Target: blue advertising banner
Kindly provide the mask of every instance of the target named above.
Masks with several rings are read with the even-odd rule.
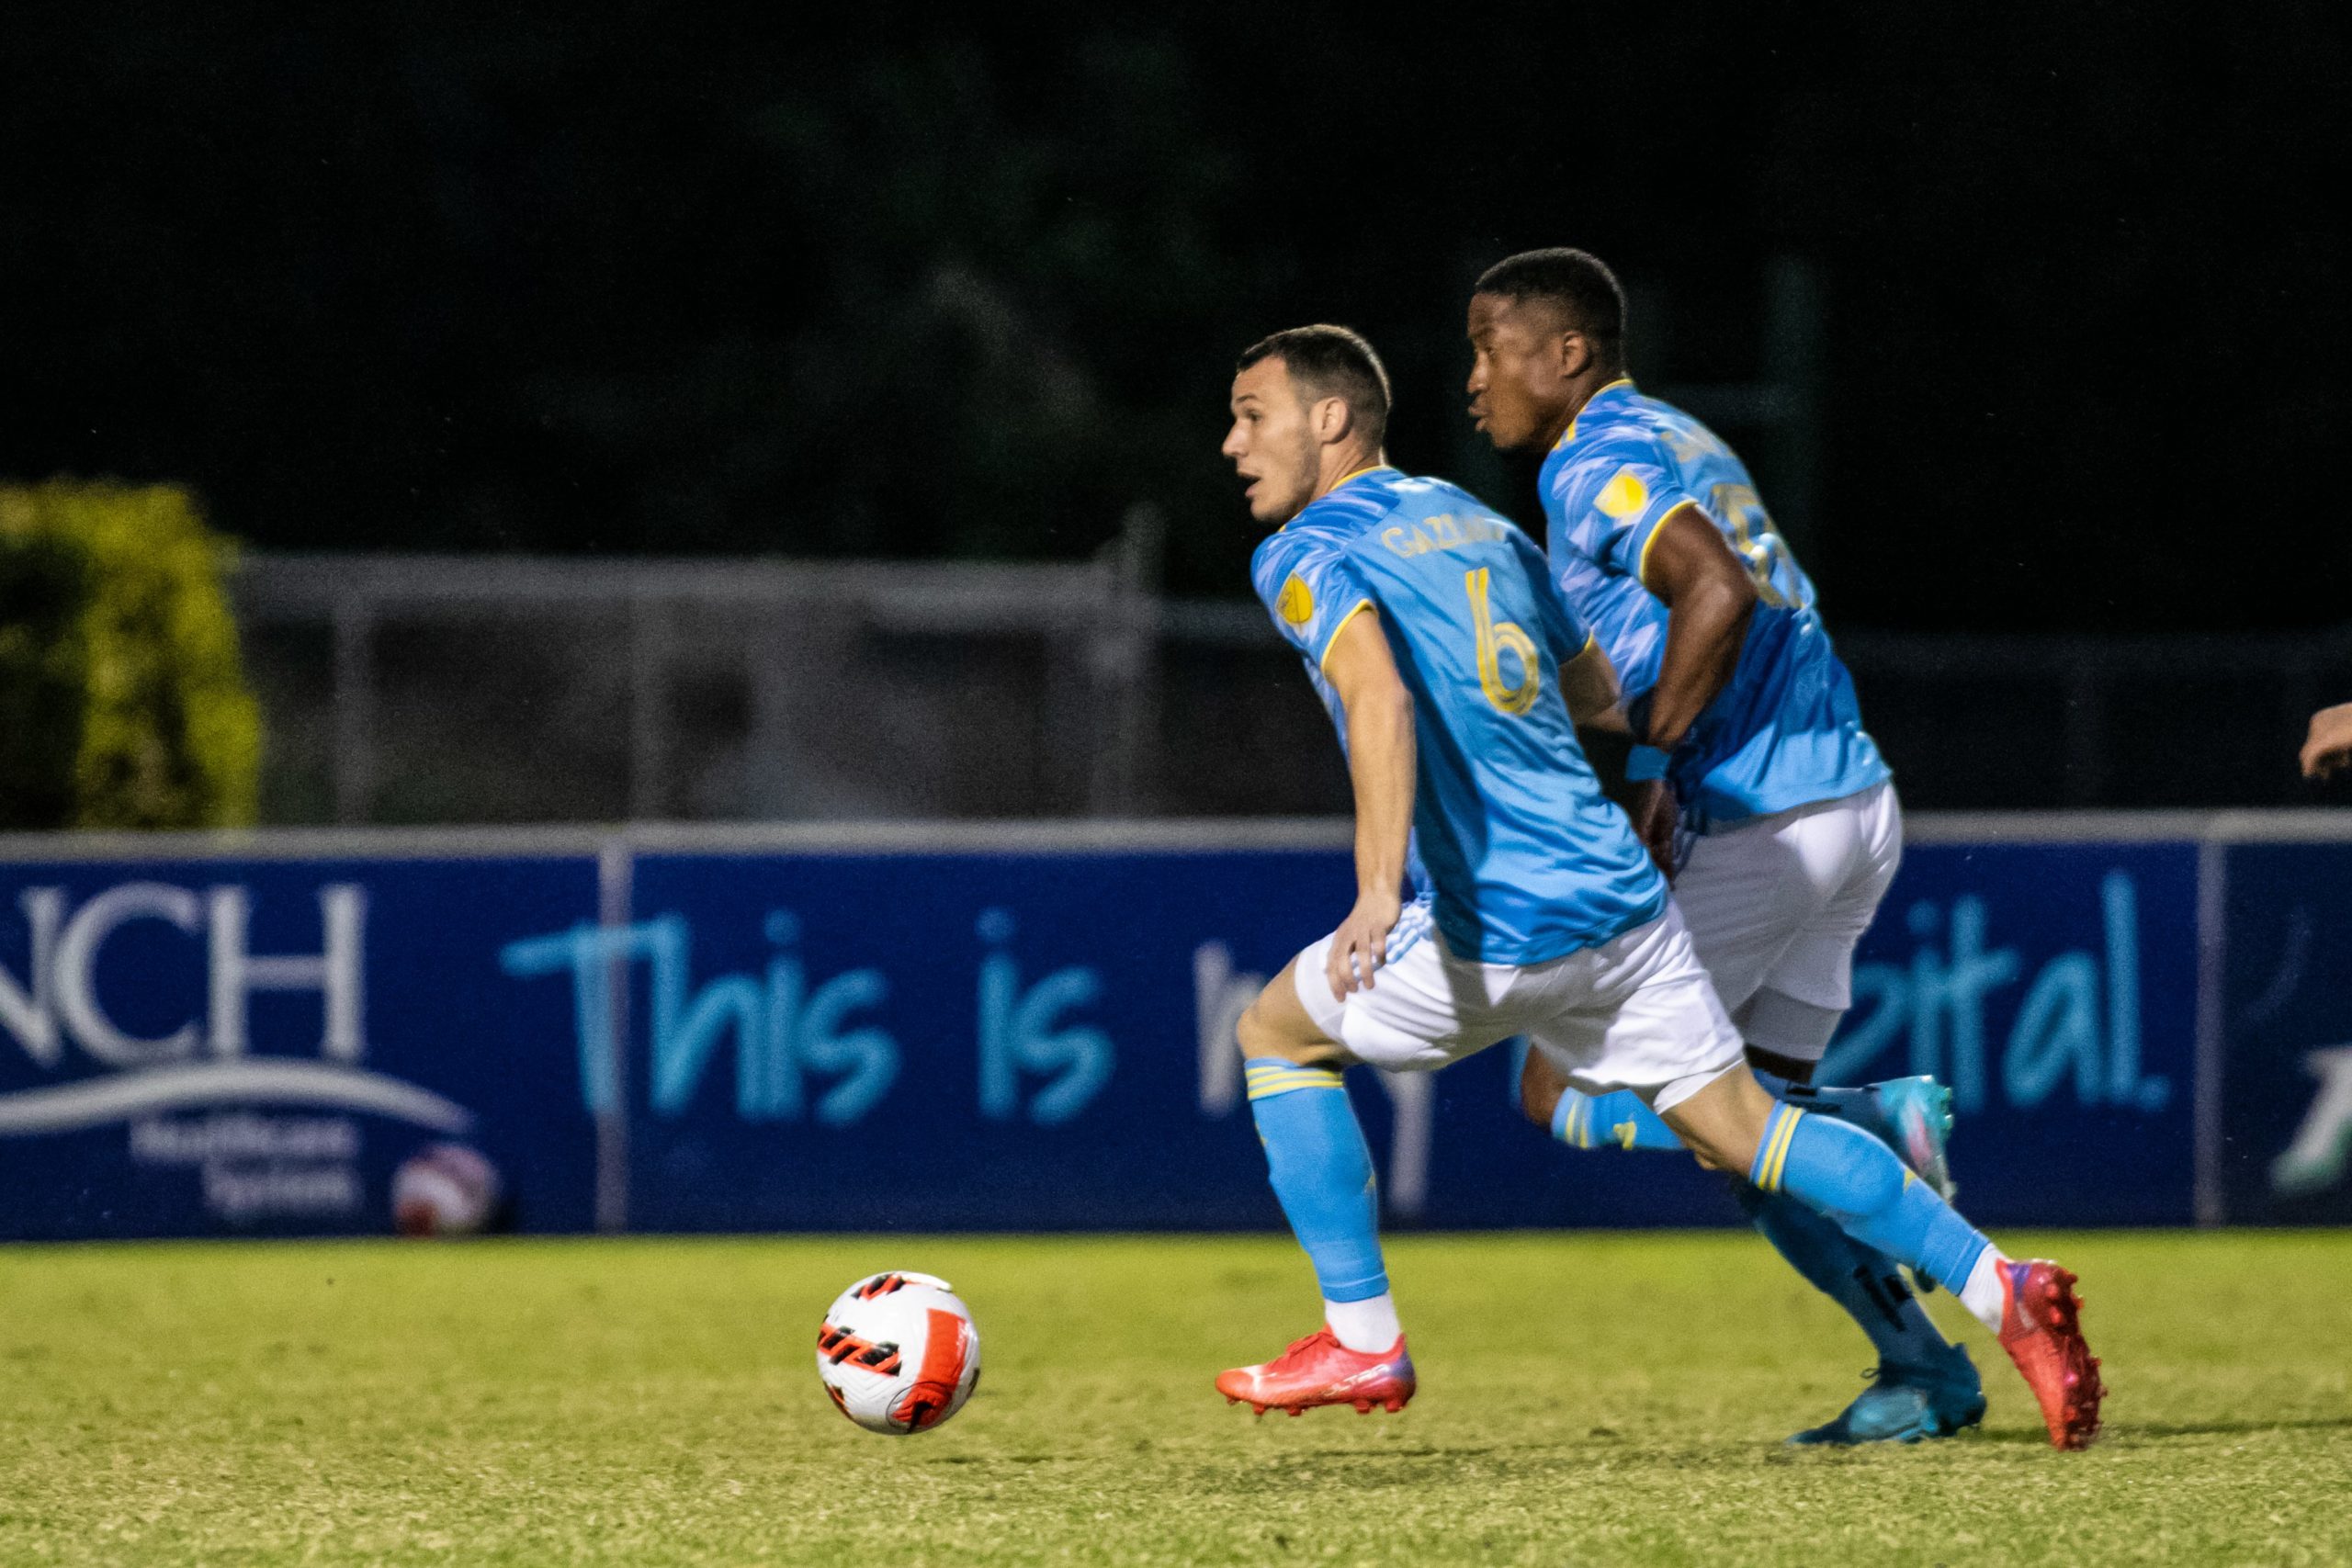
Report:
[[[1262,980],[1352,896],[1345,858],[1326,853],[640,856],[633,863],[631,923],[620,931],[549,933],[514,954],[567,946],[571,976],[616,956],[628,965],[628,1083],[586,1085],[587,1100],[626,1093],[632,1224],[658,1230],[1261,1226],[1277,1222],[1230,1044],[1232,1021]],[[617,1020],[581,1019],[576,1042],[583,1060],[605,1055],[595,1031]]]
[[[562,854],[0,863],[0,1237],[385,1232],[395,1174],[428,1151],[462,1145],[496,1168],[518,1228],[565,1231],[620,1221],[636,1230],[1259,1228],[1279,1225],[1232,1044],[1234,1021],[1265,980],[1349,907],[1353,876],[1345,852],[1317,849],[1065,848],[1032,843],[989,852],[627,852]],[[1917,843],[1859,956],[1855,1008],[1824,1069],[1824,1082],[1932,1072],[1955,1088],[1962,1207],[1986,1224],[2184,1224],[2194,1218],[2199,847],[2191,841]],[[2228,1216],[2295,1220],[2352,1215],[2352,1014],[2325,977],[2352,971],[2352,847],[2230,850]],[[1393,1224],[1449,1227],[1736,1224],[1724,1182],[1679,1156],[1564,1150],[1520,1117],[1508,1045],[1435,1075],[1351,1074]]]
[[[2197,846],[2188,843],[1915,844],[1857,957],[1854,1006],[1822,1067],[1821,1081],[1850,1084],[1910,1074],[1933,1074],[1952,1088],[1957,1125],[1951,1148],[1963,1211],[1984,1224],[2184,1224],[2193,1220],[2197,973]]]
[[[0,1237],[11,1238],[390,1233],[395,1173],[418,1156],[468,1178],[487,1159],[505,1221],[536,1231],[588,1229],[595,1189],[595,1129],[581,1104],[568,998],[514,985],[498,957],[514,937],[594,916],[596,862],[581,858],[0,863]]]
[[[640,855],[633,866],[632,922],[625,931],[551,932],[509,951],[577,979],[616,957],[628,964],[631,1224],[656,1230],[978,1228],[1251,1228],[1280,1224],[1243,1090],[1233,1024],[1268,977],[1344,913],[1354,897],[1350,857],[1330,852],[757,857]],[[1507,1048],[1437,1075],[1351,1074],[1392,1220],[1439,1226],[1713,1223],[1736,1216],[1716,1184],[1699,1175],[1660,1198],[1657,1162],[1577,1170],[1516,1111]],[[610,1017],[582,1017],[576,1043],[582,1060],[608,1059]],[[589,1086],[591,1104],[616,1086]]]
[[[2236,844],[2226,853],[2225,952],[2221,1007],[2229,1049],[2222,1078],[2221,1177],[2227,1217],[2237,1223],[2339,1224],[2352,1222],[2352,844]]]
[[[507,956],[592,1004],[572,1021],[579,1060],[629,1062],[627,1085],[583,1083],[583,1105],[627,1099],[632,1224],[652,1229],[1216,1228],[1275,1223],[1230,1043],[1233,1021],[1266,976],[1347,907],[1351,883],[1344,854],[1300,853],[639,856],[627,928],[539,933]],[[2185,843],[1916,847],[1860,960],[1855,1016],[1828,1062],[1825,1082],[1930,1071],[1955,1086],[1967,1209],[1988,1223],[2169,1223],[2192,1217],[2195,850]],[[1679,1157],[1562,1150],[1523,1122],[1512,1100],[1515,1055],[1505,1048],[1433,1076],[1352,1074],[1393,1221],[1442,1226],[1704,1224],[1736,1219],[1722,1182]],[[628,1014],[608,1010],[587,976],[625,964]]]

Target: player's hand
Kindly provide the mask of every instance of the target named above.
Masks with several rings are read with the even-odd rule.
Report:
[[[1664,780],[1642,780],[1632,784],[1628,810],[1637,836],[1655,865],[1670,882],[1675,874],[1674,840],[1680,807],[1670,785]]]
[[[2301,753],[2301,771],[2306,778],[2325,779],[2352,763],[2352,703],[2322,709],[2311,718],[2307,739]]]
[[[1401,913],[1401,900],[1397,893],[1362,893],[1354,908],[1334,934],[1327,961],[1327,976],[1335,998],[1343,1001],[1351,990],[1372,988],[1374,972],[1385,963],[1386,942]]]

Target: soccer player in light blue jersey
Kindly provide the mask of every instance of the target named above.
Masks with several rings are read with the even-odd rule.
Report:
[[[1786,1103],[1845,1117],[1883,1137],[1950,1197],[1941,1138],[1950,1124],[1948,1092],[1928,1078],[1907,1078],[1850,1090],[1810,1085],[1850,994],[1851,955],[1897,868],[1902,818],[1888,771],[1861,724],[1856,694],[1816,611],[1813,586],[1775,530],[1747,471],[1732,450],[1690,415],[1640,392],[1626,374],[1623,297],[1610,270],[1585,252],[1560,249],[1516,254],[1480,277],[1469,309],[1471,415],[1500,449],[1545,452],[1540,480],[1554,585],[1607,649],[1623,683],[1634,746],[1628,770],[1635,827],[1663,866],[1684,846],[1673,889],[1701,962],[1745,1039],[1748,1059]],[[1742,1186],[1742,1206],[1790,1262],[1856,1319],[1880,1355],[1874,1381],[1838,1417],[1792,1440],[1837,1443],[1945,1437],[1982,1418],[1982,1385],[1964,1351],[1944,1341],[1887,1258],[1860,1246],[1797,1201]],[[1521,1089],[1529,1117],[1579,1147],[1674,1148],[1679,1140],[1632,1094],[1584,1095],[1542,1057],[1530,1055]]]
[[[1401,474],[1385,461],[1389,383],[1369,344],[1346,329],[1318,325],[1275,334],[1244,353],[1235,379],[1225,453],[1244,479],[1252,517],[1277,529],[1255,552],[1252,581],[1337,725],[1355,794],[1358,898],[1338,928],[1289,963],[1238,1021],[1247,1088],[1275,1192],[1318,1278],[1325,1323],[1269,1362],[1227,1370],[1216,1382],[1229,1400],[1298,1413],[1319,1404],[1402,1409],[1417,1382],[1378,1243],[1373,1168],[1340,1076],[1352,1064],[1428,1071],[1516,1035],[1585,1094],[1630,1091],[1705,1161],[1797,1201],[1864,1245],[1951,1282],[2003,1344],[2034,1391],[2054,1445],[2080,1448],[2097,1435],[2101,1383],[2078,1326],[2072,1276],[2050,1262],[2010,1263],[1878,1140],[1839,1120],[1771,1099],[1744,1062],[1740,1037],[1701,968],[1662,875],[1589,771],[1573,726],[1613,714],[1619,688],[1607,652],[1578,615],[1548,588],[1545,558],[1524,535],[1455,486]]]

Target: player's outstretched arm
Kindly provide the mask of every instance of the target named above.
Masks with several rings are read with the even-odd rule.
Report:
[[[1329,976],[1335,998],[1371,986],[1374,974],[1385,960],[1386,940],[1399,915],[1414,801],[1416,754],[1413,701],[1395,665],[1374,611],[1351,616],[1325,651],[1322,669],[1345,710],[1355,812],[1355,854],[1360,891],[1355,907],[1336,932],[1330,947]]]
[[[2320,710],[2312,716],[2301,757],[2301,771],[2307,778],[2324,779],[2352,763],[2352,702]]]
[[[1658,678],[1650,701],[1645,743],[1669,754],[1735,672],[1757,596],[1755,585],[1713,524],[1694,506],[1685,503],[1668,515],[1645,550],[1642,581],[1668,609],[1668,623]]]

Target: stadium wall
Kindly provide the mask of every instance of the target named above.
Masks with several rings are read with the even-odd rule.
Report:
[[[507,1222],[525,1231],[1226,1229],[1278,1224],[1228,1040],[1248,996],[1352,897],[1344,822],[1260,820],[701,829],[288,830],[239,835],[0,837],[0,1235],[20,1239],[388,1232],[394,1172],[440,1143],[479,1149],[503,1176]],[[1856,1004],[1826,1073],[1840,1082],[1932,1071],[1956,1089],[1954,1156],[1970,1213],[1992,1224],[2335,1224],[2352,1216],[2352,812],[1915,818],[1904,871],[1859,957]],[[1508,1045],[1432,1077],[1353,1074],[1392,1223],[1442,1227],[1706,1224],[1736,1218],[1720,1184],[1681,1159],[1559,1149],[1518,1118]]]

